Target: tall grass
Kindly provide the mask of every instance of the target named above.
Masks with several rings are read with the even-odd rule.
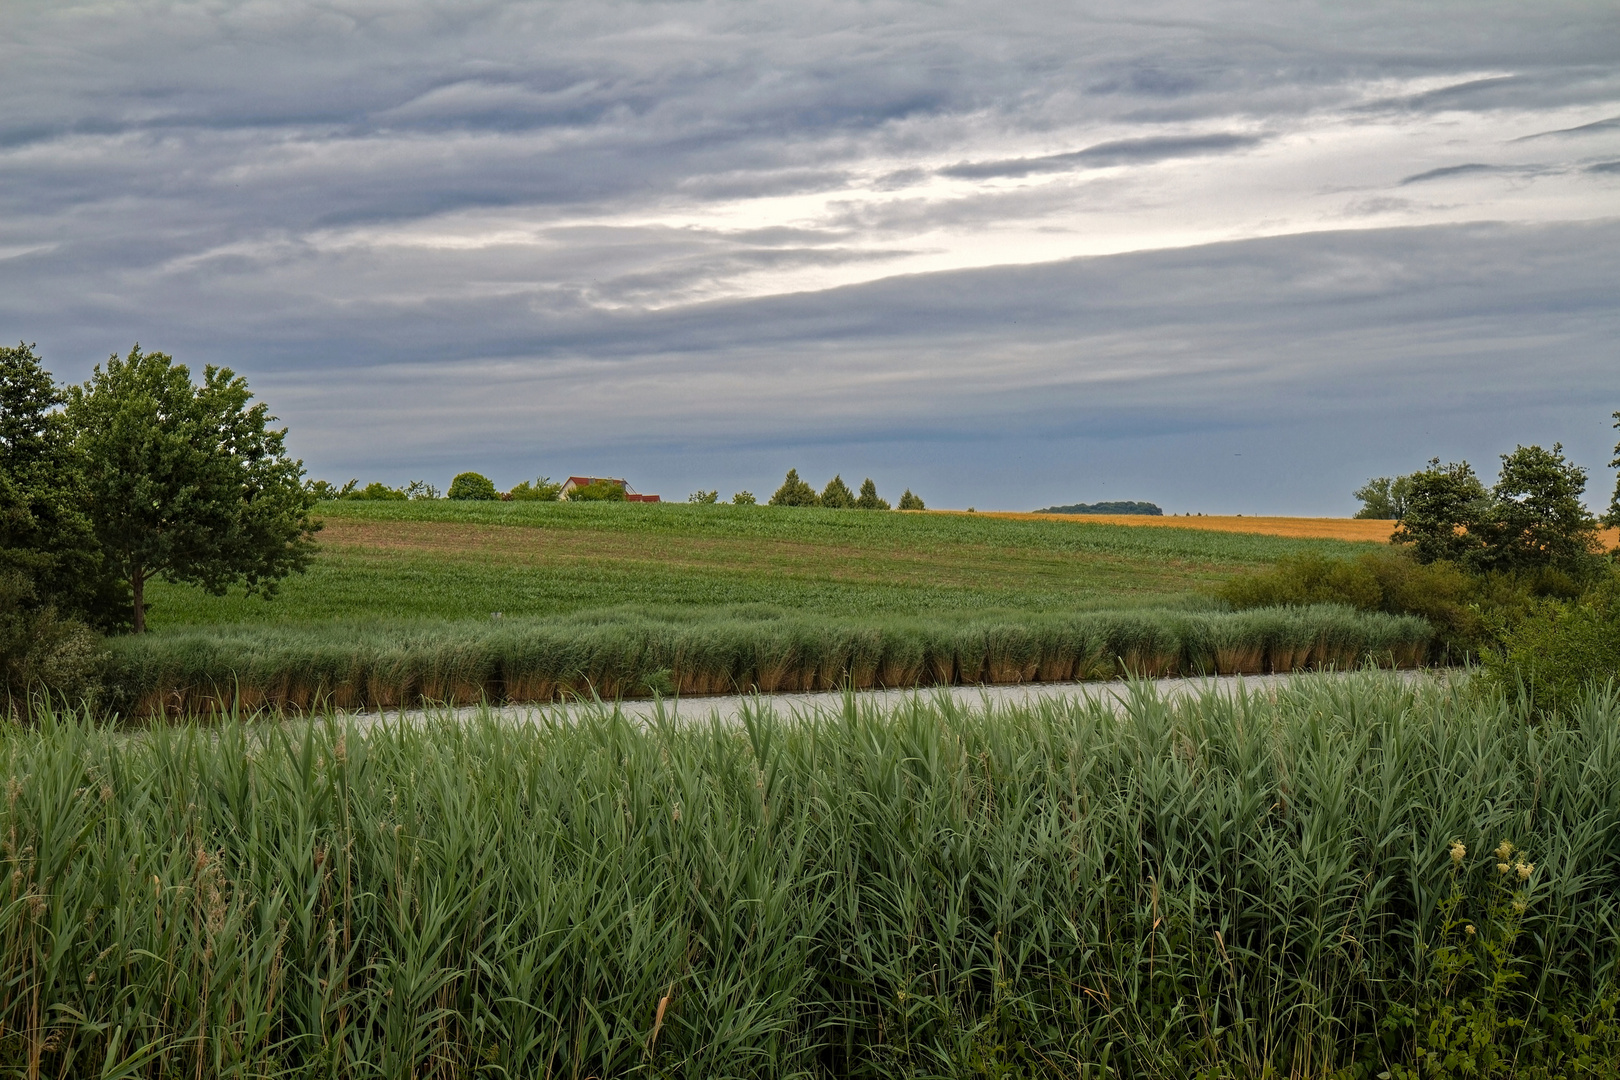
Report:
[[[1283,672],[1314,666],[1346,669],[1368,662],[1411,667],[1420,662],[1430,632],[1422,620],[1322,606],[1238,612],[1127,611],[1028,616],[1019,620],[840,620],[753,608],[682,620],[623,611],[555,620],[511,619],[399,626],[211,627],[115,640],[107,678],[122,712],[138,715],[177,715],[269,707],[298,711],[323,707],[388,709],[427,703],[546,702],[564,696],[636,697],[659,692],[688,696],[718,693],[1047,681],[1141,675]]]
[[[794,722],[756,711],[737,726],[634,725],[608,710],[512,725],[487,716],[471,723],[160,726],[132,737],[59,716],[0,737],[6,796],[0,807],[0,1069],[14,1076],[759,1077],[825,1076],[1368,1077],[1419,1062],[1445,1006],[1512,1064],[1558,1064],[1558,1075],[1616,1076],[1620,1043],[1603,999],[1614,992],[1620,915],[1620,699],[1596,694],[1557,728],[1531,726],[1507,704],[1370,674],[1339,682],[1303,678],[1265,694],[1166,701],[1140,686],[1122,710],[1070,699],[1030,707],[965,709],[923,697],[885,713],[857,704]],[[1506,839],[1535,867],[1502,877],[1489,850]],[[1456,957],[1501,953],[1504,992]],[[1516,931],[1491,921],[1510,878]]]

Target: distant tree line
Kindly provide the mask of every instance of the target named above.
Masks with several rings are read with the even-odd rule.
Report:
[[[1163,516],[1163,510],[1157,505],[1151,502],[1129,501],[1110,501],[1090,504],[1081,503],[1049,507],[1034,512],[1039,513],[1081,515],[1122,515]]]
[[[890,510],[890,504],[879,496],[874,481],[868,477],[864,480],[858,495],[851,491],[840,475],[834,475],[820,494],[800,477],[796,469],[790,469],[785,477],[784,482],[768,501],[771,506],[821,507],[835,509]],[[925,510],[924,502],[907,488],[901,497],[898,508],[902,510]]]

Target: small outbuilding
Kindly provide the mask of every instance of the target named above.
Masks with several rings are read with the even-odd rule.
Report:
[[[638,494],[621,478],[571,476],[566,480],[559,494],[561,499],[568,499],[574,490],[594,484],[605,484],[617,486],[625,492],[625,501],[630,502],[657,503],[661,502],[660,496],[655,494]]]

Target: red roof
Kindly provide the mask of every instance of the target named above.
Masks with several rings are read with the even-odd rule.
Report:
[[[648,495],[638,494],[633,491],[625,480],[618,478],[570,476],[564,484],[564,491],[597,483],[603,483],[617,485],[625,491],[625,502],[657,503],[661,501],[658,495]]]

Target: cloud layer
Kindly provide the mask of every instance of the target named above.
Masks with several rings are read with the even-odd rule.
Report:
[[[23,3],[0,9],[0,31],[13,46],[0,91],[0,330],[36,341],[66,378],[130,341],[242,370],[293,427],[293,443],[320,475],[399,478],[480,467],[501,479],[613,467],[645,489],[767,485],[789,464],[913,485],[937,503],[1016,507],[1085,498],[1156,497],[1177,509],[1338,513],[1363,475],[1560,437],[1591,466],[1602,466],[1607,412],[1619,406],[1620,68],[1612,58],[1620,11],[1591,3],[1303,5],[851,3],[255,3]]]

